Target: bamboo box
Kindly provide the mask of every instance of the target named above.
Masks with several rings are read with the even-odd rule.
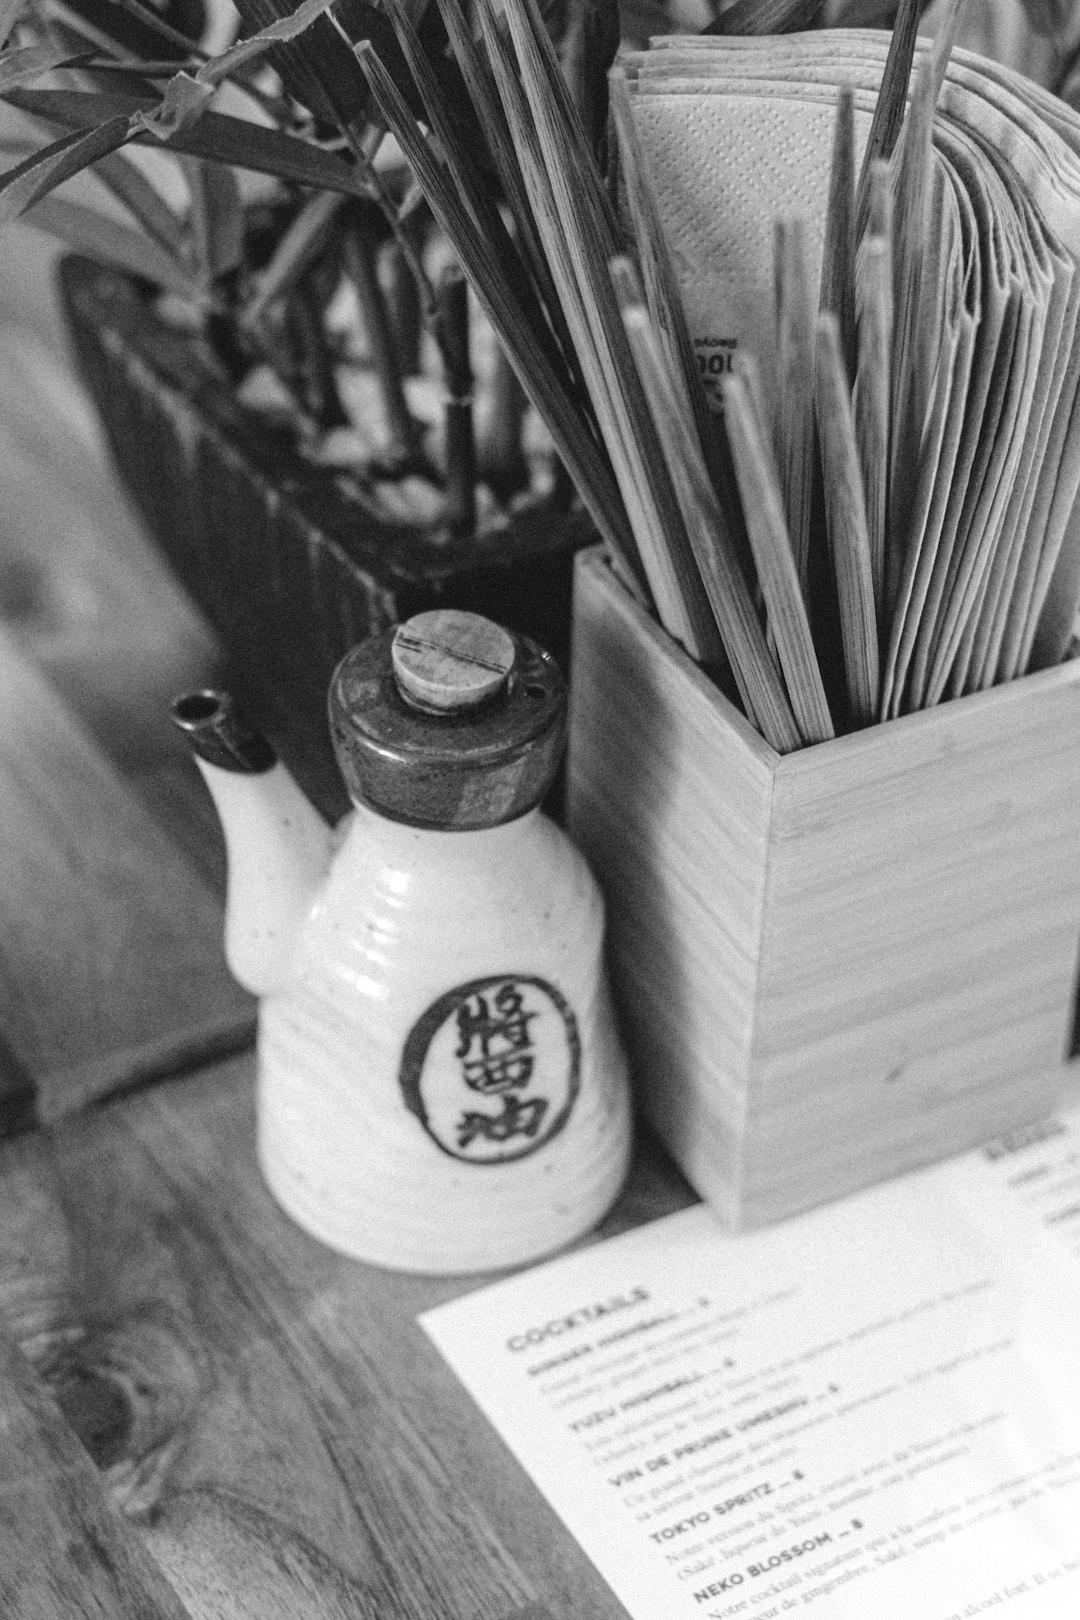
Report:
[[[610,963],[641,1108],[694,1187],[735,1228],[764,1224],[1019,1127],[1053,1109],[1067,1079],[1080,934],[1080,660],[781,757],[623,590],[596,549],[579,555],[576,568],[567,810],[569,826],[607,894]]]

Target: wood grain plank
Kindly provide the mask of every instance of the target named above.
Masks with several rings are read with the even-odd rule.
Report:
[[[624,1611],[416,1324],[416,1315],[482,1280],[425,1278],[383,1271],[336,1256],[293,1225],[270,1199],[254,1162],[253,1058],[245,1056],[129,1096],[0,1149],[0,1197],[15,1217],[0,1226],[0,1324],[18,1340],[97,1462],[109,1500],[129,1521],[195,1620],[538,1620],[573,1613],[622,1620]],[[692,1197],[667,1161],[648,1156],[607,1229],[664,1212]]]
[[[187,1612],[135,1533],[108,1504],[97,1470],[48,1393],[37,1380],[22,1354],[0,1335],[0,1454],[4,1458],[0,1486],[0,1614],[27,1620],[191,1620]]]
[[[746,1120],[745,1053],[752,1039],[773,775],[779,757],[716,688],[622,592],[597,553],[579,557],[575,582],[575,635],[571,685],[567,807],[569,828],[591,863],[608,899],[608,948],[640,1106],[691,1181],[712,1196],[728,1220],[737,1217],[739,1162]]]
[[[4,630],[0,630],[0,823],[6,831],[0,849],[0,991],[5,1039],[36,1087],[38,1117],[49,1120],[102,1094],[249,1042],[255,1005],[229,978],[223,959],[221,902],[151,818]]]

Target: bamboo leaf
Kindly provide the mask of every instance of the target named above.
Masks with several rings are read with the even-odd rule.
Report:
[[[73,57],[68,50],[50,46],[27,46],[4,54],[0,59],[0,92],[28,83],[57,68],[82,66],[90,57],[85,53]]]
[[[519,78],[513,49],[490,4],[479,7],[479,20],[492,74],[525,185],[544,263],[548,265],[555,294],[555,308],[563,312],[569,356],[573,356],[576,372],[585,382],[600,440],[608,452],[631,538],[623,554],[623,574],[636,588],[642,601],[648,600],[641,586],[649,577],[638,543],[640,529],[640,502],[632,512],[627,499],[626,458],[613,422],[611,404],[600,367],[597,333],[582,300],[569,244],[561,227],[561,215],[543,153],[541,140]]]
[[[438,0],[439,8],[464,83],[472,103],[514,221],[517,237],[578,393],[580,406],[591,417],[591,407],[580,381],[577,365],[562,306],[554,287],[548,263],[541,244],[521,168],[506,119],[491,73],[476,45],[458,0]]]
[[[533,327],[539,343],[551,348],[550,334],[537,293],[482,174],[472,162],[470,153],[454,122],[452,109],[444,103],[439,84],[419,40],[398,0],[387,0],[388,10],[408,69],[419,89],[428,122],[436,136],[459,193],[469,209],[479,230],[490,244],[490,252],[509,281],[517,287],[523,313]]]
[[[259,321],[273,300],[284,295],[297,283],[316,255],[324,246],[344,204],[344,199],[335,193],[319,192],[308,199],[277,244],[269,262],[257,275],[254,295],[245,302],[243,316],[245,323],[253,324]]]
[[[365,41],[371,43],[413,112],[422,115],[422,107],[399,46],[396,34],[384,10],[369,0],[340,0],[333,14],[333,21],[354,49]],[[472,110],[467,96],[462,96],[462,107],[470,116]],[[452,71],[452,63],[447,58],[445,66]]]
[[[209,111],[194,126],[163,143],[166,149],[248,169],[308,187],[330,189],[346,195],[367,198],[370,194],[369,185],[353,167],[335,154],[305,141],[245,120]],[[153,142],[153,136],[137,136],[138,141]]]
[[[129,121],[125,118],[113,118],[97,128],[83,129],[62,137],[0,176],[0,225],[8,223],[66,180],[90,166],[100,157],[115,150],[129,138]]]
[[[23,7],[23,0],[0,0],[0,48],[5,44],[18,17]]]
[[[94,174],[127,209],[151,239],[173,255],[179,256],[187,239],[184,225],[140,167],[121,150],[96,161]]]
[[[153,81],[171,78],[177,71],[176,53],[166,54],[164,45],[158,59],[147,46],[138,59],[122,60],[118,57],[98,62],[98,68],[86,68],[86,79],[108,92],[116,81],[131,80],[132,92],[146,98],[147,108],[159,104]],[[287,127],[296,118],[293,102],[259,82],[261,68],[257,58],[250,63],[234,64],[230,77],[233,88],[241,93],[269,120],[279,127]],[[141,10],[130,0],[110,0],[113,6],[128,11],[159,30],[166,44],[175,42],[188,62],[189,71],[192,64],[213,62],[207,53],[156,17]],[[71,20],[77,25],[82,20],[76,17]]]
[[[702,582],[682,514],[625,332],[607,268],[621,246],[617,221],[593,160],[554,50],[534,0],[507,0],[504,9],[545,174],[545,187],[538,190],[534,213],[566,306],[577,353],[587,380],[662,624],[700,662],[708,667],[722,658],[722,643]],[[488,47],[498,40],[498,26],[489,0],[483,0],[478,9]]]
[[[211,110],[194,125],[162,143],[144,132],[133,137],[138,144],[164,145],[164,149],[263,173],[309,187],[330,189],[346,195],[368,197],[370,188],[353,167],[335,154],[280,131]],[[121,116],[127,121],[137,111],[148,111],[153,104],[140,97],[94,92],[20,89],[3,98],[22,110],[71,129]]]
[[[385,122],[395,136],[422,189],[437,222],[453,243],[469,279],[527,394],[546,423],[558,449],[600,531],[618,554],[633,555],[635,548],[609,466],[581,420],[564,385],[519,312],[514,294],[487,257],[483,242],[455,190],[440,167],[396,85],[370,45],[360,45],[357,56]]]
[[[205,64],[213,60],[197,44],[137,0],[110,0],[111,13],[95,19],[95,29],[90,29],[83,17],[65,10],[62,23],[55,26],[81,45],[90,41],[98,52],[101,33],[110,34],[119,48],[126,53],[137,52],[131,59],[110,58],[105,71],[112,80],[121,75],[143,80],[142,94],[149,94],[148,80],[171,77],[176,71],[178,59]],[[292,104],[254,83],[261,68],[257,59],[249,65],[245,63],[235,64],[230,75],[235,85],[270,117],[280,124],[287,124],[293,115]],[[118,13],[125,13],[145,35],[136,42],[121,36],[119,29],[132,27],[119,19]],[[153,48],[160,45],[157,58]]]
[[[135,114],[132,121],[134,129],[150,134],[161,142],[191,127],[206,111],[215,93],[215,88],[182,71],[168,81],[159,104],[150,111]]]
[[[260,56],[275,44],[294,40],[335,4],[337,0],[302,0],[301,4],[289,15],[283,16],[242,40],[218,56],[204,63],[196,76],[205,84],[217,85],[237,69]]]
[[[172,256],[136,231],[89,208],[51,196],[40,200],[26,217],[26,222],[61,240],[70,248],[195,302],[202,296],[198,283],[183,261]]]
[[[244,210],[235,173],[231,167],[188,158],[183,161],[191,195],[193,233],[197,262],[208,285],[238,267],[243,260],[244,240]]]
[[[368,102],[367,86],[346,38],[329,15],[312,16],[297,37],[271,42],[270,61],[280,77],[286,93],[324,122],[345,127],[366,113]],[[297,13],[296,0],[235,0],[245,31],[257,31],[281,21],[288,23]]]
[[[18,88],[4,92],[2,99],[20,110],[60,127],[74,130],[99,125],[113,118],[122,117],[129,120],[138,112],[150,112],[157,104],[156,100],[145,94],[96,90],[36,89]]]
[[[81,32],[75,27],[65,23],[56,25],[56,31],[72,52],[83,52],[83,64],[80,69],[78,83],[81,88],[108,91],[117,86],[156,105],[159,99],[158,84],[172,77],[178,69],[174,59],[150,59],[146,57],[121,61],[102,46],[90,27]]]
[[[232,74],[261,56],[274,45],[294,40],[330,9],[336,0],[304,0],[291,15],[279,18],[217,56],[204,61],[193,76],[181,70],[166,85],[160,108],[150,115],[140,115],[139,124],[162,139],[191,124],[205,111],[217,86]]]
[[[173,57],[204,56],[191,39],[167,22],[151,5],[139,0],[108,0],[108,4],[97,4],[94,22],[100,33],[110,38],[127,54],[131,50],[143,56],[147,55],[156,41],[173,46]],[[85,19],[65,8],[62,14],[65,24],[79,28]],[[120,17],[121,12],[134,21],[134,31],[131,23],[123,24]]]

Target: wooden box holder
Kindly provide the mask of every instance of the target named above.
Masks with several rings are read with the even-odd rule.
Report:
[[[567,822],[608,896],[609,955],[641,1108],[698,1192],[733,1226],[758,1226],[1002,1133],[1053,1109],[1066,1079],[1080,931],[1080,661],[781,757],[620,587],[596,548],[576,560]]]

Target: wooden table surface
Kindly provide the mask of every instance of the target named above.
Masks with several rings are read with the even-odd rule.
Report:
[[[221,847],[196,774],[163,723],[166,682],[180,683],[214,664],[214,648],[131,532],[78,421],[87,464],[76,477],[71,442],[58,462],[54,444],[70,402],[49,394],[49,366],[27,368],[16,421],[0,403],[0,502],[21,496],[39,524],[32,464],[52,465],[47,526],[27,554],[11,524],[0,539],[0,803],[20,808],[19,833],[5,826],[0,985],[0,1134],[25,1127],[0,1145],[0,1620],[563,1620],[611,1620],[626,1613],[417,1326],[417,1314],[487,1280],[418,1278],[365,1267],[335,1255],[297,1229],[270,1199],[253,1160],[253,1054],[216,1055],[243,1040],[244,1003],[234,1001],[220,956]],[[658,1149],[640,1142],[628,1187],[601,1231],[611,1233],[693,1201],[685,1183]],[[61,613],[46,586],[92,578],[97,614]],[[40,444],[26,427],[25,402],[37,398]]]
[[[526,1620],[623,1616],[623,1610],[417,1326],[417,1314],[482,1282],[410,1277],[352,1263],[305,1236],[274,1205],[253,1162],[253,1057],[244,1055],[133,1093],[7,1143],[0,1152],[0,1320],[5,1341],[0,1369],[0,1615],[19,1620],[96,1616],[143,1620],[186,1615],[194,1620]],[[610,1232],[684,1204],[691,1197],[666,1160],[642,1147],[626,1192],[602,1230]]]

